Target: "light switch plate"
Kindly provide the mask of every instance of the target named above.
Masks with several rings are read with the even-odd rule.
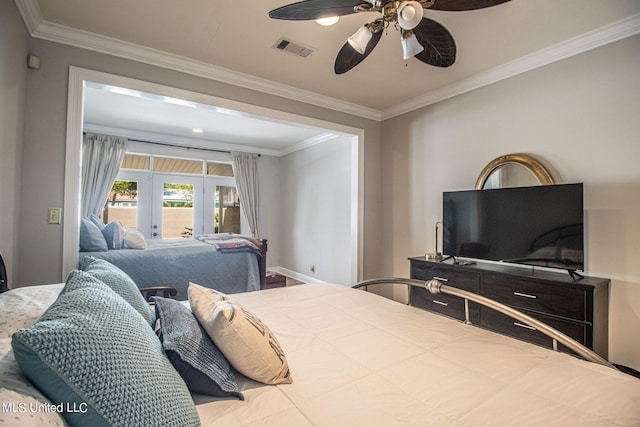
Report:
[[[48,216],[47,223],[50,224],[60,224],[61,222],[61,208],[48,208]]]

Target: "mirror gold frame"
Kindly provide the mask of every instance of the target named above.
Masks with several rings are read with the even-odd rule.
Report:
[[[522,166],[531,172],[537,179],[540,185],[550,185],[555,184],[555,181],[547,169],[538,161],[529,155],[523,154],[507,154],[499,157],[490,162],[482,171],[476,182],[475,189],[483,189],[486,182],[492,172],[493,172],[501,166],[508,164],[517,164]]]

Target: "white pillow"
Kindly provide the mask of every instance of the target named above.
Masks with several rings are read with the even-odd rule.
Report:
[[[124,243],[125,247],[132,249],[146,249],[147,245],[146,241],[142,233],[136,230],[126,231],[124,238]]]
[[[267,326],[259,319],[245,308],[229,299],[220,299],[220,294],[190,283],[189,290],[189,300],[192,311],[212,340],[234,368],[247,377],[265,384],[278,384],[291,383],[292,379],[284,352],[276,338]]]

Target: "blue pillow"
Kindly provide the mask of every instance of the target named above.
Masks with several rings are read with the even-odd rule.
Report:
[[[88,218],[82,218],[80,225],[80,252],[102,252],[108,250],[107,243],[101,230]]]
[[[121,224],[117,220],[113,220],[102,229],[102,233],[106,242],[108,249],[122,249],[124,246],[124,241],[125,231]]]
[[[89,216],[89,218],[101,231],[105,228],[105,224],[102,221],[97,215],[93,214]]]
[[[159,327],[157,331],[166,354],[173,365],[180,374],[191,391],[197,393],[220,397],[235,397],[244,400],[228,361],[212,341],[189,309],[181,303],[175,300],[159,297],[152,297],[155,302],[156,316],[159,320]]]
[[[84,256],[81,262],[81,269],[102,282],[108,286],[140,313],[148,324],[153,327],[155,323],[155,313],[143,296],[135,282],[121,269],[107,261],[88,256]]]
[[[153,331],[130,305],[103,283],[83,271],[73,271],[68,277],[65,287],[58,298],[32,327],[16,331],[11,339],[15,359],[29,380],[55,405],[62,405],[62,415],[71,426],[131,426],[152,425],[175,426],[196,426],[200,424],[195,406],[186,385],[165,355],[160,342]]]

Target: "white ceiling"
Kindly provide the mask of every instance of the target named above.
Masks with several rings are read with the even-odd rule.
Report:
[[[335,55],[348,37],[361,25],[376,18],[376,13],[363,13],[344,16],[333,27],[323,27],[311,21],[281,21],[268,18],[268,11],[292,2],[287,0],[264,0],[252,2],[197,0],[182,2],[169,0],[15,0],[32,36],[106,52],[159,65],[167,64],[177,69],[379,120],[419,107],[640,32],[640,0],[513,0],[505,4],[481,10],[461,12],[426,11],[425,15],[443,24],[454,36],[457,46],[457,62],[449,68],[435,68],[413,59],[403,61],[398,32],[391,27],[371,55],[355,68],[342,75],[334,75],[333,67]],[[274,44],[282,37],[315,49],[313,54],[305,59],[274,49]],[[193,109],[188,116],[172,126],[201,126]],[[92,120],[97,122],[114,113],[96,109]],[[117,94],[107,92],[90,96],[107,96],[105,104],[115,102]],[[232,143],[237,135],[220,134],[216,138]],[[302,140],[317,137],[302,130],[300,135],[291,136]],[[144,103],[150,101],[143,98],[128,97],[131,102]],[[146,105],[131,107],[141,112],[147,109]],[[223,123],[234,119],[226,114]]]
[[[334,138],[339,136],[322,129],[279,121],[233,110],[117,87],[94,83],[87,83],[84,92],[84,108],[83,115],[84,129],[88,131],[128,137],[145,141],[168,143],[176,145],[214,148],[218,150],[238,150],[278,156]],[[197,128],[202,132],[196,133],[192,130]]]

